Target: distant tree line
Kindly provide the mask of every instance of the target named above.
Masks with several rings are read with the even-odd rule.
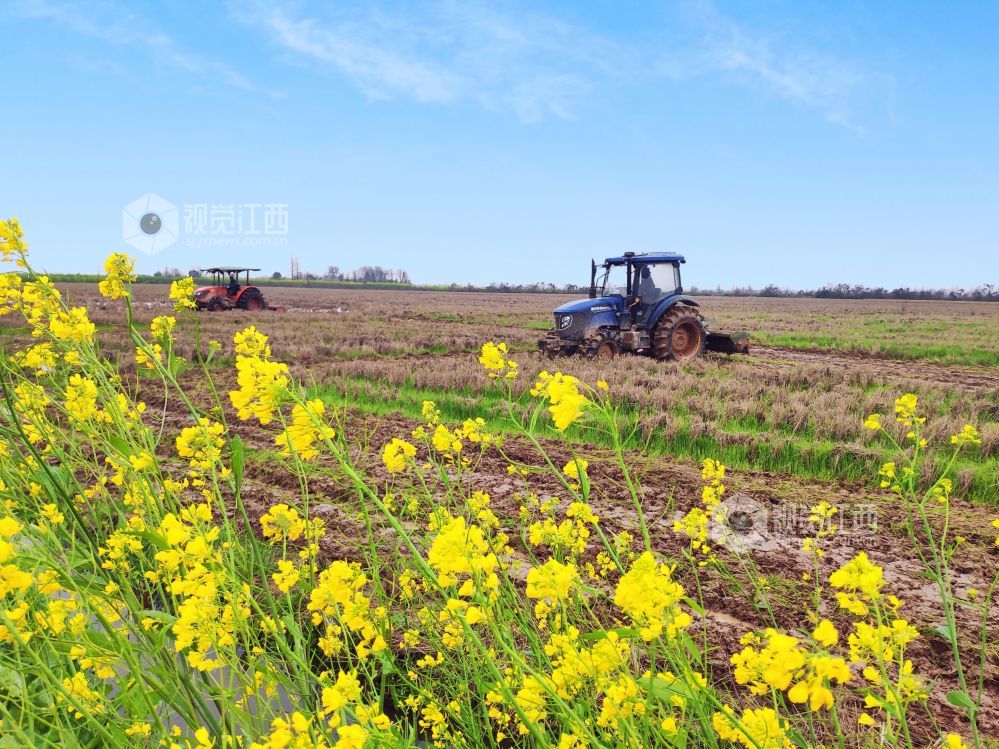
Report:
[[[325,273],[321,274],[306,271],[297,273],[291,276],[291,280],[299,280],[314,281],[321,280],[339,282],[348,281],[366,283],[396,283],[404,285],[412,284],[407,270],[399,269],[389,269],[378,266],[364,266],[347,273],[341,271],[338,266],[330,265]],[[280,272],[276,272],[271,275],[272,280],[283,280],[283,276]]]
[[[480,287],[477,288],[470,284],[463,285],[451,283],[450,288],[457,290],[481,290],[490,292],[509,293],[554,293],[559,294],[588,293],[589,287],[570,283],[562,285],[558,285],[548,282],[540,282],[525,284],[515,284],[503,282],[493,282],[484,288]]]
[[[847,284],[829,284],[814,290],[795,290],[770,284],[758,290],[750,286],[744,287],[705,289],[694,286],[685,289],[687,293],[700,296],[766,297],[850,299],[944,300],[979,301],[999,301],[999,285],[985,283],[970,289],[930,289],[899,287],[891,289]],[[590,291],[588,286],[575,284],[558,285],[547,282],[521,284],[494,282],[483,288],[468,284],[451,283],[448,288],[457,291],[481,291],[505,293],[531,293],[586,294]]]
[[[947,289],[935,289],[900,287],[889,289],[882,287],[870,287],[862,285],[841,283],[826,285],[816,290],[794,290],[770,284],[758,290],[748,287],[737,287],[726,290],[718,288],[713,290],[690,287],[689,293],[699,295],[778,297],[792,298],[796,297],[838,299],[936,300],[967,301],[999,301],[999,286],[989,283],[982,284],[970,289],[957,288]]]
[[[999,301],[999,285],[986,283],[970,288],[935,289],[898,287],[892,289],[841,283],[828,285],[812,290],[796,290],[769,284],[757,290],[751,286],[709,289],[692,286],[685,289],[687,293],[697,296],[712,296],[794,298],[970,301]],[[274,272],[270,278],[275,281],[292,280],[353,284],[361,283],[398,285],[409,289],[445,290],[467,292],[568,294],[585,295],[589,292],[589,286],[570,283],[559,285],[548,282],[522,283],[493,282],[485,286],[470,284],[452,283],[448,285],[421,285],[413,284],[407,271],[399,269],[387,269],[380,266],[364,266],[347,273],[341,272],[337,266],[330,266],[324,274],[301,272],[287,279],[279,272]],[[182,276],[178,268],[167,267],[150,275],[140,275],[138,281],[158,283],[168,282]],[[97,282],[101,275],[49,273],[49,278],[54,281],[71,282]],[[190,269],[187,274],[194,278],[201,278],[200,269]]]

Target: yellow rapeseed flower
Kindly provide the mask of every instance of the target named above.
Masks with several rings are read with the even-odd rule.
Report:
[[[982,444],[981,438],[978,431],[973,425],[965,424],[960,433],[952,435],[950,439],[951,444],[960,447],[967,445],[978,445]]]
[[[338,712],[346,707],[354,704],[360,700],[362,694],[361,685],[357,677],[356,671],[345,672],[339,671],[335,684],[331,687],[324,687],[321,694],[322,714],[327,715]]]
[[[94,418],[97,414],[97,398],[98,390],[95,382],[79,374],[73,374],[66,387],[66,398],[65,407],[77,426]]]
[[[301,537],[308,527],[306,521],[295,508],[283,503],[279,503],[271,507],[260,519],[261,530],[264,538],[269,540],[272,544],[290,540],[294,541]]]
[[[428,562],[437,574],[440,585],[445,586],[457,585],[460,581],[459,595],[469,597],[476,592],[493,592],[498,588],[499,582],[496,570],[500,567],[497,557],[490,549],[486,535],[478,525],[467,525],[464,517],[448,518],[443,522],[437,535],[432,542],[427,557]]]
[[[237,355],[250,357],[267,359],[271,357],[271,352],[268,342],[268,336],[257,330],[255,326],[251,325],[241,331],[237,332],[234,336],[235,351]]]
[[[236,361],[238,390],[230,391],[229,395],[232,404],[237,410],[237,417],[245,421],[252,417],[257,419],[261,425],[267,425],[273,420],[276,408],[284,397],[289,383],[288,369],[286,364],[252,356],[239,355]]]
[[[416,455],[416,448],[412,444],[397,438],[393,438],[390,442],[385,445],[382,452],[382,460],[386,467],[389,473],[399,473],[405,471],[408,463]]]
[[[136,279],[133,274],[135,263],[133,258],[123,253],[113,253],[105,260],[104,269],[107,275],[99,284],[99,292],[107,298],[114,300],[129,297],[129,292],[127,286]]]
[[[582,459],[574,459],[567,462],[562,471],[564,475],[576,482],[579,482],[580,478],[580,474],[586,474],[589,465],[587,461]]]
[[[221,424],[204,417],[200,417],[196,426],[184,428],[176,439],[176,448],[180,457],[187,458],[191,468],[199,472],[208,472],[216,465],[220,463],[225,440],[223,436],[225,429]]]
[[[575,564],[563,564],[554,559],[550,559],[539,567],[534,567],[528,572],[526,594],[529,599],[544,599],[552,603],[566,600],[580,578]]]
[[[533,396],[547,398],[550,404],[548,409],[555,425],[559,431],[564,431],[572,424],[582,417],[584,410],[591,405],[591,401],[582,394],[579,389],[580,381],[575,377],[558,372],[553,375],[543,371],[531,391]]]
[[[13,518],[8,516],[6,517],[0,518],[0,538],[8,539],[20,532],[22,526]]]
[[[910,427],[925,422],[925,417],[921,417],[917,416],[918,398],[914,393],[906,393],[895,400],[895,409],[896,421]]]
[[[283,448],[280,455],[291,457],[293,453],[299,458],[306,461],[314,459],[319,454],[318,445],[324,440],[336,437],[333,429],[324,425],[322,419],[325,409],[324,403],[317,398],[302,404],[296,404],[292,409],[291,424],[287,425],[284,432],[275,438],[276,445]]]
[[[82,307],[78,307],[65,311],[55,312],[49,320],[49,329],[53,336],[59,340],[81,344],[92,342],[97,328],[89,319],[87,309]]]
[[[689,614],[683,611],[679,605],[684,596],[684,588],[672,579],[673,568],[665,564],[658,564],[651,552],[646,551],[635,561],[630,569],[620,580],[615,590],[614,603],[626,614],[639,629],[641,637],[647,641],[655,639],[665,630],[669,639],[675,637],[677,631],[688,626],[692,620]]]
[[[156,362],[162,362],[163,354],[163,350],[161,345],[157,343],[150,344],[146,344],[148,348],[136,347],[135,353],[135,361],[138,366],[142,366],[150,370],[156,369]]]
[[[490,341],[482,345],[480,353],[479,362],[487,371],[491,378],[515,379],[517,375],[518,362],[505,358],[508,350],[506,343],[497,344]]]
[[[275,584],[282,593],[287,593],[297,584],[300,579],[300,572],[296,565],[289,561],[285,560],[280,560],[277,562],[279,571],[272,574],[272,578]]]
[[[844,591],[837,594],[840,606],[859,616],[867,615],[868,608],[866,603],[879,598],[884,581],[882,568],[869,560],[865,552],[860,552],[852,560],[833,572],[829,579],[831,585]]]
[[[748,709],[744,710],[742,716],[737,719],[731,708],[725,706],[724,711],[715,712],[712,721],[714,729],[721,739],[742,745],[746,749],[793,749],[794,743],[787,737],[787,725],[772,708]]]
[[[151,322],[150,328],[153,336],[162,339],[167,339],[171,338],[176,322],[176,317],[166,315],[162,315],[154,318]]]
[[[169,298],[174,301],[174,307],[175,311],[181,311],[187,309],[195,309],[196,305],[194,300],[195,284],[193,278],[189,277],[185,277],[172,282],[169,293]]]
[[[23,268],[26,264],[25,257],[27,253],[27,245],[23,240],[23,231],[17,218],[12,217],[6,220],[0,220],[0,261],[13,261]]]
[[[824,646],[829,647],[836,645],[839,639],[838,633],[835,627],[829,619],[822,619],[813,631],[813,637]]]

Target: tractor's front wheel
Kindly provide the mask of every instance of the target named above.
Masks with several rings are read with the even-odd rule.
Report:
[[[585,355],[589,358],[605,361],[615,358],[620,352],[621,348],[618,334],[611,332],[603,331],[588,337],[585,343],[584,348]]]
[[[673,360],[682,361],[695,358],[703,352],[707,335],[706,325],[703,318],[693,306],[677,304],[661,316],[655,327],[653,335],[653,353],[658,360]]]

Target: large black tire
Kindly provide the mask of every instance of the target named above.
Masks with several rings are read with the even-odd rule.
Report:
[[[211,312],[223,311],[229,308],[227,306],[220,296],[215,296],[210,299],[206,305],[206,309]]]
[[[653,334],[653,354],[657,360],[666,360],[685,361],[701,355],[704,350],[707,334],[705,321],[696,308],[685,304],[676,304],[663,315],[656,325]]]
[[[263,295],[257,288],[247,288],[240,297],[236,307],[243,310],[256,311],[262,310],[266,308],[266,303]]]

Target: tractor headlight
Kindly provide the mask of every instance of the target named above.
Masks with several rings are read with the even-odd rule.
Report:
[[[572,315],[562,315],[559,320],[559,325],[558,323],[559,330],[566,330],[571,326],[572,322]]]

